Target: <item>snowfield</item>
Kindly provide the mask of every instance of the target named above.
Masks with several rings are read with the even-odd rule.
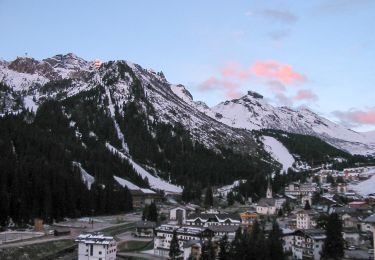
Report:
[[[372,177],[364,181],[354,185],[350,185],[350,189],[354,190],[354,191],[363,196],[366,196],[372,193],[375,193],[375,174],[373,174]]]
[[[288,172],[286,171],[290,168],[293,167],[293,164],[295,161],[294,157],[290,154],[287,148],[280,142],[276,139],[272,137],[268,136],[263,136],[263,142],[265,150],[269,153],[270,153],[273,158],[277,161],[283,165],[282,171]]]
[[[182,192],[182,188],[180,187],[167,182],[159,178],[154,176],[145,170],[145,169],[135,162],[130,158],[124,154],[108,143],[106,143],[107,149],[109,149],[113,154],[117,154],[119,156],[123,159],[127,160],[133,167],[138,174],[143,178],[147,178],[151,188],[156,189],[163,190],[167,193],[180,193]]]

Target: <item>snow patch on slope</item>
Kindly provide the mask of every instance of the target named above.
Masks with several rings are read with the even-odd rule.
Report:
[[[116,154],[130,163],[138,174],[143,178],[147,178],[150,185],[153,189],[155,189],[164,190],[165,192],[176,193],[180,193],[182,192],[182,188],[167,182],[161,179],[154,176],[145,170],[145,169],[135,162],[130,158],[124,154],[108,143],[106,143],[106,147],[114,154]]]
[[[73,162],[73,166],[75,166],[79,168],[80,169],[82,181],[86,184],[87,188],[90,190],[92,185],[95,181],[95,178],[91,175],[84,169],[82,168],[81,163],[77,162]]]
[[[276,139],[272,137],[268,136],[263,136],[263,142],[265,150],[269,153],[270,153],[273,158],[277,161],[282,164],[283,168],[282,171],[286,171],[293,166],[293,164],[295,161],[294,157],[290,154],[287,148],[280,142]]]
[[[364,181],[354,185],[350,185],[350,189],[354,190],[355,191],[359,194],[363,196],[366,196],[372,193],[375,193],[375,174],[372,174],[374,175],[370,178]]]
[[[114,178],[118,183],[119,184],[123,187],[127,187],[130,190],[141,190],[139,189],[141,188],[127,180],[124,179],[116,176],[113,176]]]

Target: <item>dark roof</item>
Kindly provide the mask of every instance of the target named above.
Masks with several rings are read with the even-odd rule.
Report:
[[[191,214],[186,218],[190,219],[194,219],[198,218],[205,219],[213,218],[217,218],[221,219],[221,220],[230,218],[231,219],[239,221],[241,220],[239,214],[234,214],[220,213],[216,214],[212,213],[195,213]]]
[[[271,206],[275,206],[276,202],[276,200],[272,198],[261,198],[258,203],[258,206],[266,207]]]
[[[238,230],[239,226],[229,225],[210,225],[212,226],[208,226],[208,230],[209,229],[214,232],[234,232]]]
[[[157,225],[156,224],[155,222],[147,221],[139,221],[135,223],[136,228],[153,228]]]

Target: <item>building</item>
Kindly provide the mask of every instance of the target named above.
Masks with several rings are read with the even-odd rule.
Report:
[[[261,198],[258,202],[257,206],[256,207],[256,212],[261,215],[275,215],[279,209],[281,209],[286,200],[283,198],[273,198],[272,189],[270,182],[268,182],[268,185],[266,194],[266,198]]]
[[[156,223],[151,221],[137,221],[135,225],[136,230],[135,232],[135,236],[140,237],[153,237],[154,235],[154,228],[156,227]]]
[[[244,225],[252,225],[254,221],[258,218],[258,214],[254,211],[245,211],[247,212],[240,213],[241,224],[242,223]]]
[[[238,226],[241,224],[241,220],[238,214],[216,213],[196,213],[189,215],[186,220],[186,224],[189,226],[198,226],[207,227],[215,225],[233,225]]]
[[[314,210],[301,210],[297,212],[296,217],[296,228],[299,229],[311,229],[315,228],[317,223],[316,223],[318,216],[319,218],[319,213],[318,213]]]
[[[285,195],[298,196],[300,196],[312,194],[318,191],[318,187],[316,183],[306,183],[302,184],[298,182],[292,182],[294,183],[290,183],[289,185],[285,187]]]
[[[75,241],[78,243],[78,260],[115,260],[117,251],[117,244],[113,237],[109,236],[105,236],[100,233],[94,233],[92,234],[83,234],[79,235]]]
[[[212,231],[214,236],[215,240],[219,240],[224,236],[226,235],[228,237],[228,241],[232,241],[235,237],[236,231],[238,230],[239,226],[235,225],[212,225],[207,228]]]
[[[366,223],[372,226],[373,240],[373,250],[375,247],[375,214],[374,214],[370,216],[364,220]],[[375,260],[375,253],[374,255],[374,260]]]
[[[191,259],[199,259],[201,254],[202,242],[199,240],[190,240],[184,244],[183,253],[183,258],[184,260]]]
[[[318,260],[321,258],[321,254],[325,238],[326,238],[325,231],[318,229],[311,229],[307,230],[298,230],[293,233],[293,240],[292,251],[293,259],[311,259]]]
[[[142,208],[146,205],[150,205],[153,202],[159,202],[162,200],[162,196],[159,194],[149,189],[133,189],[135,190],[130,190],[131,196],[132,194],[133,206],[135,208]]]
[[[155,228],[154,247],[154,254],[162,256],[168,256],[171,242],[174,232],[176,232],[181,252],[183,252],[185,243],[192,240],[205,241],[210,239],[214,236],[214,232],[206,227],[199,227],[185,226],[181,227],[173,225],[169,225],[165,224]]]
[[[171,222],[175,222],[175,224],[181,225],[186,224],[186,221],[187,215],[191,214],[195,212],[195,208],[190,206],[178,206],[180,207],[173,208],[170,210],[169,215],[169,221]]]

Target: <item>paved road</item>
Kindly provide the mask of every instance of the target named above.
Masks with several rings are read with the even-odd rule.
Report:
[[[46,237],[37,238],[29,240],[11,243],[3,244],[0,245],[0,249],[5,248],[17,247],[29,245],[36,244],[53,241],[64,240],[69,239],[73,239],[69,236],[63,236],[59,237],[51,236],[44,236]]]
[[[120,252],[122,253],[117,253],[117,256],[122,257],[120,256],[127,257],[138,257],[142,259],[148,259],[150,260],[157,259],[161,260],[162,258],[163,260],[167,259],[167,258],[159,256],[148,254],[132,252]]]
[[[374,259],[373,255],[369,255],[367,250],[362,250],[358,249],[360,250],[345,250],[345,255],[351,259]]]

